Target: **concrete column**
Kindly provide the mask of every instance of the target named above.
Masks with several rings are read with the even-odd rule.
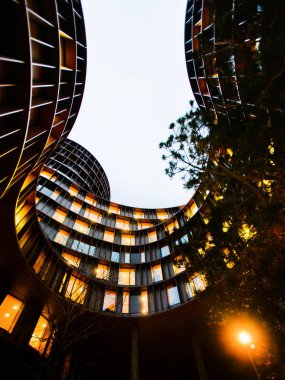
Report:
[[[208,380],[208,379],[204,362],[198,339],[195,335],[192,335],[192,347],[194,355],[197,368],[200,380]]]
[[[132,330],[131,343],[131,380],[139,380],[139,348],[138,329],[136,322],[133,326]]]

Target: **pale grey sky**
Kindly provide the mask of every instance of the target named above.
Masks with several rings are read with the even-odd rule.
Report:
[[[181,180],[170,180],[164,173],[166,163],[161,160],[162,151],[158,147],[159,142],[166,139],[169,133],[168,125],[188,110],[189,101],[192,95],[187,75],[184,54],[184,23],[186,0],[82,0],[87,36],[87,54],[88,54],[86,87],[81,109],[76,123],[69,137],[84,146],[98,159],[107,174],[110,183],[112,201],[132,206],[147,207],[169,207],[186,203],[191,195],[183,189]]]

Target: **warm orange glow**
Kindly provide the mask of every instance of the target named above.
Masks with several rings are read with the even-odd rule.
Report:
[[[79,267],[80,262],[80,258],[77,257],[73,255],[66,252],[62,252],[62,255],[65,260],[71,265],[76,266],[74,267]]]
[[[113,243],[114,241],[114,233],[113,231],[105,230],[103,240],[105,240],[105,241]]]
[[[13,329],[15,324],[21,313],[23,307],[23,303],[10,295],[7,295],[5,299],[3,301],[0,307],[0,327],[5,330],[11,333]]]
[[[238,339],[242,344],[247,345],[251,342],[251,336],[245,331],[241,331],[238,335]]]
[[[148,237],[149,243],[157,241],[157,235],[156,231],[153,231],[148,233]]]
[[[68,191],[71,196],[75,196],[77,195],[79,190],[75,187],[76,186],[71,185]]]
[[[98,211],[94,210],[89,207],[86,207],[86,209],[84,213],[84,217],[88,218],[89,219],[94,222],[100,223],[102,218],[102,216]]]
[[[167,219],[168,217],[168,215],[166,211],[162,210],[161,211],[157,210],[157,218],[160,219]]]
[[[40,317],[34,331],[29,343],[29,345],[36,349],[42,355],[44,351],[49,339],[50,335],[50,329],[48,324],[46,320],[43,316],[40,316]]]

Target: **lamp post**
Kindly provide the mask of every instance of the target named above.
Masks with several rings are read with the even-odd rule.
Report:
[[[241,344],[244,345],[250,361],[254,370],[256,377],[258,380],[262,380],[260,375],[257,369],[251,354],[250,349],[254,349],[255,347],[254,343],[252,341],[251,337],[249,333],[245,331],[241,331],[238,335],[238,339]]]

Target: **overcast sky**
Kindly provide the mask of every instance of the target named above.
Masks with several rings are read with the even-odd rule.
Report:
[[[184,54],[184,23],[186,0],[82,0],[87,36],[87,81],[81,109],[75,125],[69,137],[84,146],[98,159],[107,174],[110,183],[112,201],[131,206],[150,207],[169,207],[186,203],[191,194],[183,189],[181,180],[170,180],[164,173],[166,163],[161,160],[162,151],[158,147],[159,142],[165,140],[169,135],[168,125],[188,110],[189,101],[192,96],[186,70]]]

